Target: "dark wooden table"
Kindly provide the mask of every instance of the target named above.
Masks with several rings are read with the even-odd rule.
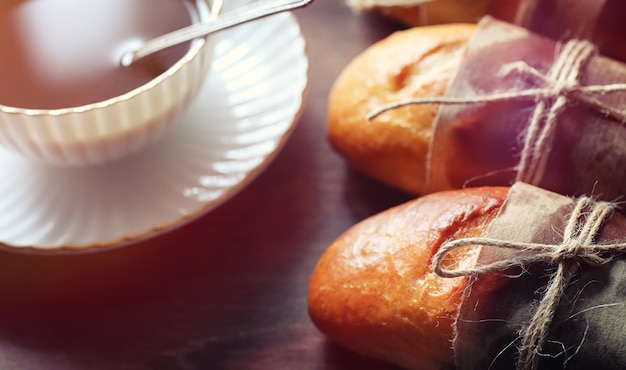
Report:
[[[372,214],[409,199],[407,195],[384,187],[352,172],[328,145],[325,135],[326,101],[330,86],[342,68],[364,48],[392,32],[398,26],[370,15],[355,15],[338,0],[317,0],[311,6],[295,12],[307,40],[310,59],[310,87],[305,110],[291,138],[266,171],[235,197],[195,222],[155,239],[127,247],[93,254],[66,256],[36,256],[0,252],[0,369],[67,369],[317,369],[394,369],[388,365],[356,355],[329,342],[310,322],[306,307],[308,279],[319,257],[330,242],[351,225]]]

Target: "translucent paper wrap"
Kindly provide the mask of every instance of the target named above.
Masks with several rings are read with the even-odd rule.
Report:
[[[626,31],[626,25],[623,21],[623,17],[626,12],[626,2],[621,0],[491,0],[489,13],[499,18],[531,30],[536,33],[555,39],[578,38],[592,41],[598,48],[601,54],[620,60],[626,60],[626,50],[623,46],[623,36]]]
[[[454,347],[456,366],[461,370],[512,369],[626,369],[626,259],[622,256],[626,246],[626,219],[621,214],[612,212],[612,205],[587,198],[573,199],[522,183],[518,183],[511,188],[506,201],[484,237],[458,241],[457,247],[463,244],[481,248],[476,267],[465,271],[450,269],[440,273],[455,276],[472,276],[464,294],[456,322]],[[444,250],[452,246],[444,244],[440,253],[448,253]]]
[[[431,189],[436,190],[484,185],[508,185],[522,181],[565,195],[593,194],[605,199],[614,200],[626,193],[626,174],[623,163],[626,159],[626,114],[622,109],[626,102],[626,65],[597,54],[593,45],[584,41],[559,42],[531,33],[525,29],[485,16],[468,44],[467,54],[444,97],[437,116],[429,160],[428,174]]]
[[[475,22],[485,15],[491,15],[497,18],[526,28],[536,33],[555,39],[576,38],[589,40],[597,45],[601,54],[620,60],[626,60],[626,50],[623,46],[623,37],[626,32],[626,24],[623,20],[626,9],[626,2],[622,0],[345,0],[352,8],[361,10],[374,8],[407,7],[401,19],[411,25],[421,25],[442,23]]]

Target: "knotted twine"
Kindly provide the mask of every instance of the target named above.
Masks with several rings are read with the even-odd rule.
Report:
[[[618,254],[626,252],[626,243],[610,244],[594,244],[601,228],[613,214],[614,204],[607,202],[597,202],[588,197],[581,197],[577,201],[563,231],[563,240],[560,245],[506,241],[481,237],[457,239],[444,243],[433,258],[432,269],[440,276],[447,278],[466,276],[476,277],[483,274],[506,270],[516,267],[524,269],[531,264],[544,263],[556,267],[556,271],[551,275],[543,296],[533,316],[526,327],[520,332],[521,342],[516,369],[521,370],[537,369],[541,350],[547,339],[548,331],[561,298],[580,263],[585,263],[594,266],[605,264]],[[442,263],[451,251],[464,247],[495,247],[527,252],[513,257],[469,268],[448,268]]]
[[[581,85],[580,81],[582,68],[598,53],[591,42],[580,40],[570,40],[564,44],[553,65],[546,75],[522,61],[504,65],[498,74],[506,76],[517,73],[536,82],[540,87],[517,91],[509,91],[468,98],[440,97],[410,99],[386,105],[371,112],[366,119],[372,120],[387,111],[408,105],[422,104],[464,105],[469,104],[531,99],[536,102],[525,136],[515,180],[532,184],[539,184],[545,172],[553,143],[559,116],[566,108],[569,102],[578,102],[594,109],[609,118],[622,123],[626,123],[626,111],[611,106],[599,100],[594,96],[615,92],[626,91],[626,83],[599,85]]]
[[[610,261],[612,256],[626,251],[626,243],[593,245],[600,228],[613,212],[615,205],[605,202],[596,202],[585,196],[578,200],[565,228],[563,242],[559,245],[513,242],[487,238],[465,238],[445,243],[434,257],[432,266],[436,273],[443,277],[477,276],[486,273],[505,270],[517,266],[522,268],[539,262],[557,266],[556,270],[550,277],[545,293],[527,327],[522,330],[519,354],[516,366],[517,370],[537,369],[540,352],[546,341],[549,328],[560,300],[579,263],[583,262],[592,265],[600,265]],[[500,71],[503,76],[517,73],[536,82],[540,87],[517,91],[500,92],[488,95],[466,98],[440,97],[411,99],[390,104],[375,110],[366,117],[371,121],[384,112],[404,106],[416,104],[439,104],[448,105],[485,103],[503,101],[532,99],[536,104],[526,132],[515,181],[537,184],[541,181],[546,170],[560,114],[566,109],[568,103],[575,102],[583,104],[620,123],[626,123],[626,111],[615,108],[597,99],[595,95],[626,91],[626,83],[581,86],[580,79],[584,66],[598,53],[590,42],[578,40],[570,40],[564,44],[553,65],[546,75],[522,61],[504,65]],[[477,246],[513,249],[532,253],[472,268],[451,270],[440,267],[444,257],[456,248]],[[591,206],[592,210],[586,215],[585,209]]]

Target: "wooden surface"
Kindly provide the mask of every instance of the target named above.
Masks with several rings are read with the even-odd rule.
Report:
[[[353,57],[373,42],[392,32],[396,26],[372,16],[355,15],[338,0],[316,0],[311,6],[295,12],[307,41],[310,60],[310,85],[305,109],[296,129],[287,144],[266,171],[235,197],[201,219],[159,238],[125,248],[93,254],[69,256],[35,256],[0,252],[0,369],[108,369],[296,369],[301,370],[394,369],[388,365],[356,355],[327,341],[310,322],[306,308],[308,278],[317,260],[328,244],[347,228],[365,217],[408,199],[407,195],[391,190],[351,172],[328,145],[325,136],[326,100],[329,88],[340,71]]]

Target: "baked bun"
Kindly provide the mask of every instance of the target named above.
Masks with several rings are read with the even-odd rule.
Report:
[[[488,0],[348,0],[348,5],[353,9],[357,11],[373,11],[408,26],[417,26],[465,22],[475,22],[487,13],[490,1]]]
[[[384,105],[410,98],[443,96],[449,82],[460,65],[466,45],[475,28],[474,24],[454,24],[411,28],[407,30],[399,31],[371,46],[349,63],[337,78],[329,93],[327,133],[331,145],[357,170],[388,185],[401,189],[413,194],[424,194],[429,192],[426,186],[426,158],[433,133],[433,121],[437,112],[437,105],[413,105],[389,111],[368,123],[367,117],[370,112]]]
[[[453,368],[453,356],[451,345],[453,334],[452,326],[457,313],[462,293],[468,281],[465,277],[448,279],[440,277],[430,269],[431,259],[445,240],[483,235],[503,203],[509,188],[501,187],[482,187],[433,193],[380,213],[355,225],[333,242],[321,257],[311,277],[308,298],[308,305],[311,318],[320,331],[336,342],[361,354],[390,362],[403,367],[423,370]],[[473,266],[477,257],[476,252],[462,251],[453,256],[463,266]]]

